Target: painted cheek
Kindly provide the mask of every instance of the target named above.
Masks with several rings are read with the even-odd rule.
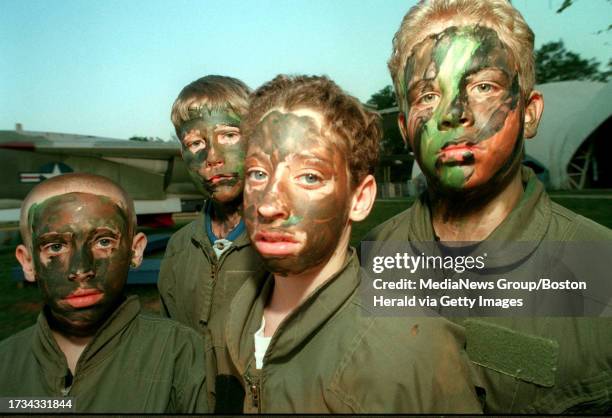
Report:
[[[314,200],[308,195],[294,199],[296,208],[307,208],[307,210],[294,213],[303,218],[304,229],[306,229],[309,237],[319,245],[326,247],[337,241],[344,226],[343,223],[346,217],[349,204],[346,189],[347,178],[341,176],[343,179],[331,179],[328,193],[322,193],[319,199]]]
[[[44,299],[45,303],[53,306],[59,300],[67,296],[74,288],[74,284],[68,280],[68,266],[66,260],[62,260],[58,257],[53,257],[47,265],[48,266],[37,267],[37,280]]]
[[[243,145],[239,145],[235,145],[225,146],[224,156],[226,169],[233,173],[237,173],[241,179],[244,178],[244,170],[245,150]]]
[[[183,158],[187,165],[190,171],[198,173],[197,172],[206,165],[205,164],[208,155],[208,149],[203,149],[193,153],[184,147]]]
[[[489,138],[483,141],[484,148],[476,148],[475,153],[476,165],[474,174],[469,180],[466,185],[473,186],[485,183],[511,158],[517,144],[516,143],[520,133],[520,125],[519,121],[520,113],[518,108],[508,114],[503,126],[499,131]]]
[[[245,199],[244,204],[244,211],[243,213],[246,227],[250,236],[254,235],[254,227],[256,223],[257,215],[257,210],[255,204],[251,203],[253,202]]]

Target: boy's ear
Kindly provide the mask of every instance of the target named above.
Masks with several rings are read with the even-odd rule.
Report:
[[[351,205],[349,215],[349,219],[354,222],[359,222],[366,218],[369,214],[373,206],[375,199],[376,199],[377,187],[375,179],[372,175],[367,175],[356,188],[352,196]]]
[[[538,91],[533,90],[531,93],[526,104],[524,118],[524,138],[533,138],[537,133],[538,126],[544,109],[544,102],[543,95]]]
[[[138,267],[142,262],[143,258],[143,254],[147,244],[147,236],[141,232],[134,235],[132,242],[132,250],[131,267]]]
[[[15,255],[18,261],[21,265],[26,280],[30,282],[35,282],[36,280],[35,272],[31,253],[30,252],[25,245],[21,244],[16,247]]]
[[[409,146],[407,138],[406,129],[406,122],[404,113],[400,110],[398,114],[398,120],[397,118],[398,127],[400,131],[403,141],[406,146]]]

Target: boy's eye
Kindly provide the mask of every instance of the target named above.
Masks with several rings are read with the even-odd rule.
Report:
[[[471,89],[477,94],[485,95],[489,94],[494,93],[497,91],[497,87],[495,85],[488,83],[478,83]]]
[[[187,148],[193,153],[194,153],[202,149],[206,148],[206,143],[204,140],[200,139],[196,139],[187,143]]]
[[[229,131],[231,132],[226,132],[221,134],[218,139],[219,143],[231,145],[236,143],[240,140],[241,136],[242,135],[238,132],[234,131]]]
[[[434,93],[426,93],[418,98],[417,100],[417,104],[429,105],[433,105],[434,104],[438,101],[439,97],[439,95]]]
[[[261,170],[250,170],[247,175],[249,180],[252,180],[258,182],[263,181],[267,179],[267,173]]]
[[[44,251],[52,255],[56,255],[62,253],[66,249],[66,245],[62,243],[51,243],[49,244],[48,244],[43,247],[43,251]]]
[[[310,186],[315,185],[321,182],[322,182],[322,178],[319,176],[315,174],[311,173],[307,173],[297,177],[299,183]]]
[[[112,246],[113,242],[114,241],[108,238],[102,238],[97,241],[96,245],[103,248],[107,248],[111,246]]]

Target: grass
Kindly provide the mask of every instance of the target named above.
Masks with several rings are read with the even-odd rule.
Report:
[[[0,250],[0,341],[34,323],[42,306],[38,289],[35,285],[16,283],[10,278],[10,270],[18,264],[14,258],[14,249],[8,249]],[[553,200],[568,208],[612,229],[612,199],[599,199],[593,198],[583,199],[555,193]],[[409,207],[412,201],[407,199],[399,199],[397,200],[381,200],[376,202],[372,212],[366,220],[354,225],[351,244],[356,246],[366,233],[377,225]],[[126,293],[139,295],[145,311],[155,313],[159,310],[157,290],[155,286],[137,286],[129,285]],[[166,231],[171,231],[181,226],[179,225]],[[155,234],[164,231],[154,230]]]

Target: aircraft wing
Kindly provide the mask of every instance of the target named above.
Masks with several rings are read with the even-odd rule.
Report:
[[[95,137],[82,135],[72,135],[34,132],[0,131],[0,148],[24,151],[33,151],[47,154],[81,156],[103,158],[107,157],[116,158],[131,158],[135,156],[142,159],[169,159],[176,156],[180,156],[180,146],[178,142],[146,142]]]

